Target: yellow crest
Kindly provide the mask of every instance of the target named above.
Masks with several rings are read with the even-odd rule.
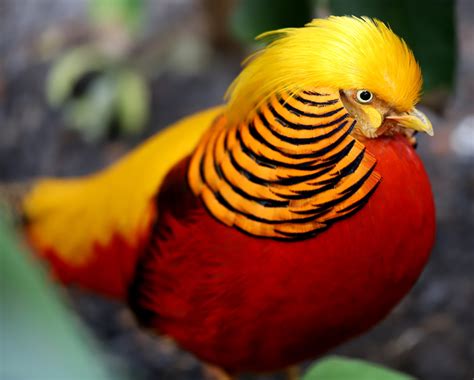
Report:
[[[422,85],[421,70],[412,53],[404,41],[382,22],[376,19],[352,17],[347,16],[341,17],[332,16],[326,19],[315,19],[304,27],[283,29],[264,33],[258,39],[272,38],[268,46],[249,57],[244,63],[245,67],[229,88],[225,96],[228,101],[227,112],[230,119],[237,120],[247,117],[259,106],[268,100],[272,94],[283,92],[294,94],[301,90],[321,87],[336,89],[367,89],[400,111],[408,111],[418,102]]]

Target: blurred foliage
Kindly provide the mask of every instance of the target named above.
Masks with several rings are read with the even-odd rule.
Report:
[[[137,40],[139,27],[144,25],[145,9],[145,0],[90,0],[89,7],[91,21],[95,28],[93,38],[89,43],[66,51],[53,65],[47,81],[47,93],[50,104],[62,110],[70,127],[78,131],[87,141],[94,141],[121,134],[134,134],[140,132],[147,122],[149,115],[150,94],[143,74],[133,69],[131,64],[133,47]]]
[[[424,90],[428,91],[452,85],[454,73],[455,57],[454,0],[419,0],[415,1],[409,0],[299,0],[295,1],[279,0],[240,0],[231,19],[231,28],[235,36],[240,40],[247,43],[251,42],[256,36],[265,31],[286,27],[301,27],[313,18],[317,10],[336,15],[345,15],[366,16],[378,18],[389,24],[398,35],[405,39],[414,52],[422,67],[424,80]]]
[[[80,78],[88,72],[99,71],[105,66],[105,58],[95,49],[88,47],[84,47],[71,50],[62,57],[53,67],[49,76],[47,91],[48,99],[52,105],[59,106],[66,101],[69,97],[74,95],[74,84],[78,82]]]
[[[116,83],[117,83],[116,100],[117,115],[122,126],[122,130],[128,134],[133,134],[140,131],[148,118],[149,106],[150,102],[147,85],[142,77],[137,73],[130,70],[123,70],[118,76]]]
[[[251,42],[260,34],[267,31],[287,27],[293,27],[302,26],[312,19],[314,0],[298,0],[294,1],[280,0],[240,0],[231,18],[231,30],[238,39],[243,42]]]
[[[61,303],[54,289],[42,269],[15,239],[14,230],[7,224],[3,208],[0,212],[0,361],[0,378],[21,380],[38,379],[74,379],[107,380],[112,378],[101,362],[91,342]]]
[[[94,141],[116,132],[128,134],[136,133],[140,131],[148,119],[150,96],[145,80],[140,74],[130,69],[125,65],[118,64],[93,47],[88,46],[71,50],[62,57],[52,68],[48,79],[47,88],[48,98],[51,104],[56,107],[62,107],[72,128],[77,129],[88,141]],[[117,127],[118,131],[110,130]]]
[[[373,364],[360,360],[332,356],[321,360],[309,368],[309,369],[301,380],[349,380],[347,379],[356,380],[414,380],[414,378],[405,374],[385,368],[379,365]]]
[[[145,0],[89,0],[89,13],[92,20],[99,25],[114,24],[125,25],[130,32],[135,32],[140,30],[143,25],[143,21],[145,14]]]

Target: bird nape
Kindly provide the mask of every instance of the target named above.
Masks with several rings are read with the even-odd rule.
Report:
[[[261,35],[272,40],[247,61],[244,68],[228,90],[226,104],[185,118],[156,135],[109,168],[89,176],[71,179],[45,179],[37,182],[23,199],[24,228],[34,249],[50,263],[53,274],[66,284],[74,284],[128,302],[142,324],[168,337],[203,360],[233,375],[243,372],[275,371],[320,355],[339,344],[363,332],[385,317],[415,283],[428,259],[434,238],[434,206],[430,185],[422,163],[413,148],[414,130],[433,134],[428,118],[415,108],[423,84],[420,69],[409,47],[382,22],[368,18],[332,17],[314,20],[304,27],[279,30]]]

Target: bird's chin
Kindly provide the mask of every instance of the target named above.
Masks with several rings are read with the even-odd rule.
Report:
[[[358,129],[354,132],[356,138],[361,139],[359,140],[373,139],[381,137],[385,137],[396,136],[401,135],[406,137],[412,146],[416,146],[417,142],[415,136],[417,133],[417,131],[401,126],[399,123],[392,119],[385,119],[381,125],[377,128],[372,127],[367,125],[362,127]]]
[[[359,140],[372,139],[379,137],[381,134],[379,130],[381,128],[375,128],[365,123],[361,122],[359,122],[353,132],[354,137],[358,138]]]
[[[407,129],[402,127],[399,123],[391,119],[390,119],[385,118],[381,126],[377,129],[377,136],[391,136],[399,134],[404,134]]]
[[[394,123],[390,120],[386,120],[378,127],[374,127],[370,125],[364,123],[360,123],[354,131],[355,138],[356,137],[363,140],[366,139],[374,139],[382,136],[393,135],[399,127]]]

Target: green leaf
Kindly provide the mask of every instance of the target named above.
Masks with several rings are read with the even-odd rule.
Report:
[[[116,375],[112,377],[101,362],[97,350],[76,321],[59,300],[58,294],[42,269],[16,240],[14,230],[6,223],[4,210],[0,209],[0,353],[0,378],[24,380],[29,379],[77,379],[104,380],[117,379]]]
[[[313,4],[314,0],[297,0],[293,1],[283,0],[240,0],[231,18],[231,29],[234,35],[240,40],[244,42],[253,42],[256,36],[266,31],[287,27],[297,27],[302,26],[312,19]]]
[[[122,131],[128,134],[133,134],[141,131],[145,125],[148,117],[150,98],[148,88],[143,78],[135,72],[127,70],[123,70],[118,74],[117,83],[116,106],[116,110]]]
[[[111,120],[115,110],[115,106],[117,87],[115,75],[107,71],[106,73],[94,80],[87,92],[81,97],[70,101],[66,109],[66,116],[70,119],[72,128],[78,130],[87,141],[97,141],[106,135]]]
[[[383,367],[379,365],[369,363],[362,360],[344,358],[342,357],[333,356],[320,360],[307,371],[302,380],[388,380],[414,380],[414,378],[408,375],[389,369]]]
[[[130,32],[135,32],[143,26],[145,13],[145,0],[90,0],[89,10],[91,17],[97,24],[118,23],[128,28]]]
[[[423,72],[425,91],[451,86],[453,82],[455,57],[454,0],[419,0],[415,1],[409,0],[389,0],[385,1],[375,0],[329,0],[331,13],[337,15],[350,15],[375,17],[389,24],[398,35],[405,39],[419,61]]]
[[[97,51],[93,48],[88,46],[83,46],[70,51],[63,56],[54,64],[49,73],[46,85],[47,97],[50,104],[57,107],[63,104],[69,97],[75,84],[81,76],[88,72],[94,71],[103,68],[106,63],[105,58]]]

